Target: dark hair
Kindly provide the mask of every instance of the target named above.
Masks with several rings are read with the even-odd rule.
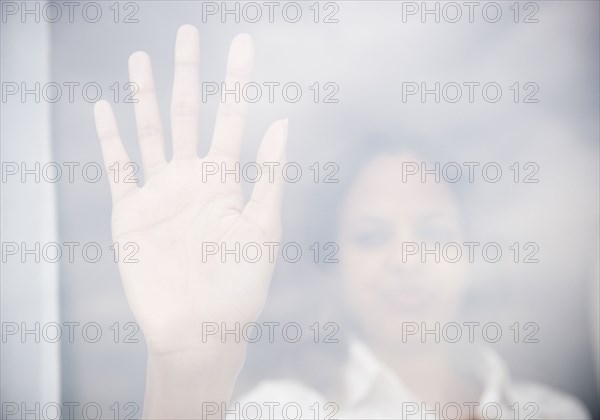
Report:
[[[383,156],[404,153],[412,153],[425,162],[445,162],[451,154],[446,144],[442,147],[428,143],[423,139],[413,135],[411,142],[398,140],[378,133],[373,133],[358,139],[343,149],[333,163],[339,167],[338,178],[339,182],[332,184],[320,184],[308,191],[308,196],[296,198],[295,206],[304,205],[303,217],[299,223],[292,224],[286,232],[290,237],[301,238],[306,243],[335,241],[338,236],[337,230],[338,226],[337,220],[346,195],[366,166],[375,159]],[[459,184],[447,184],[454,194],[462,200],[465,191]],[[466,223],[461,219],[461,227],[466,230]],[[323,209],[329,210],[323,213]]]

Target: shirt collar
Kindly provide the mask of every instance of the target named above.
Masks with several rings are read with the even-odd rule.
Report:
[[[383,389],[377,385],[383,385],[390,390],[395,400],[401,399],[405,401],[418,401],[412,393],[402,382],[396,373],[375,356],[365,343],[353,337],[350,341],[349,354],[349,361],[344,372],[347,400],[349,407],[358,404],[368,396],[375,388]],[[483,390],[481,394],[479,403],[483,405],[490,402],[502,403],[505,397],[508,384],[510,380],[506,364],[492,348],[482,347],[468,355],[461,353],[462,364],[465,373],[473,375],[482,384]]]

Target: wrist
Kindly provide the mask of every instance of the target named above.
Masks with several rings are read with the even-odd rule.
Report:
[[[144,418],[171,418],[190,419],[205,418],[207,413],[214,413],[214,407],[223,407],[227,405],[231,397],[236,380],[245,360],[245,347],[241,347],[222,349],[212,347],[207,348],[183,350],[166,354],[149,351],[148,356],[146,394],[144,412]]]
[[[148,348],[148,369],[162,374],[183,377],[198,373],[204,375],[228,375],[237,374],[242,367],[245,360],[246,346],[240,343],[231,344],[219,343],[207,343],[204,345],[192,348],[178,349],[173,351],[167,352],[156,351],[152,349]]]

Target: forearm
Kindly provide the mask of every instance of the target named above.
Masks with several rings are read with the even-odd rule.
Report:
[[[239,372],[245,359],[245,346],[224,346],[169,355],[160,355],[149,353],[148,358],[145,401],[144,406],[144,419],[219,419],[223,417],[223,409],[229,401]]]

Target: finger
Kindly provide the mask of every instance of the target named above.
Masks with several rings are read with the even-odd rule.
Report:
[[[173,146],[173,159],[186,159],[196,157],[198,126],[198,119],[200,91],[199,72],[199,32],[193,25],[183,25],[178,30],[175,49],[175,69],[171,109],[172,138]]]
[[[143,52],[136,52],[129,57],[129,74],[130,80],[138,90],[135,96],[137,100],[134,104],[136,123],[144,170],[146,180],[150,178],[166,166],[166,161],[164,149],[163,131],[156,96],[151,63],[149,56]]]
[[[262,175],[254,187],[250,201],[245,205],[244,214],[246,219],[254,222],[264,231],[271,232],[280,225],[281,205],[283,193],[283,166],[285,162],[285,148],[287,140],[288,119],[275,121],[268,129],[261,143],[256,162],[262,167]]]
[[[115,203],[122,198],[135,192],[138,188],[136,183],[124,182],[125,174],[125,164],[130,162],[129,158],[120,138],[117,125],[111,105],[106,100],[102,100],[95,103],[94,112],[97,132],[100,142],[104,160],[108,175],[113,203]]]
[[[226,95],[219,107],[216,119],[210,154],[227,159],[239,160],[241,142],[244,125],[244,120],[248,106],[242,98],[232,93]],[[240,34],[233,40],[229,52],[224,88],[222,90],[232,92],[236,88],[239,92],[249,80],[253,65],[253,45],[251,37],[246,34]]]

